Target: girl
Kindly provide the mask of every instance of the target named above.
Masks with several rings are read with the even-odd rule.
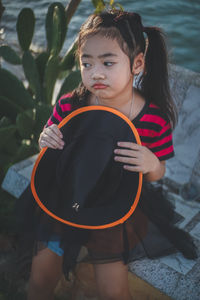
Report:
[[[155,181],[161,179],[165,172],[165,161],[174,156],[171,131],[176,121],[176,113],[169,89],[167,65],[167,55],[163,35],[160,29],[153,27],[143,27],[139,14],[119,11],[115,10],[91,15],[81,28],[78,39],[78,55],[81,71],[82,83],[72,94],[61,97],[54,108],[53,113],[41,134],[39,140],[39,148],[48,147],[55,149],[63,149],[64,145],[61,132],[56,125],[75,108],[90,105],[102,105],[114,108],[126,115],[133,123],[137,129],[141,138],[142,146],[121,140],[118,144],[119,148],[115,150],[115,161],[124,163],[124,168],[130,172],[143,172],[145,182]],[[67,240],[62,248],[60,241],[62,236],[52,236],[47,240],[37,244],[37,254],[33,259],[28,294],[28,300],[38,300],[53,299],[53,291],[61,276],[63,269],[66,274],[66,266],[70,267],[70,263],[75,260],[81,245],[85,245],[88,249],[90,259],[94,264],[99,299],[131,300],[131,296],[128,287],[128,261],[145,256],[154,257],[173,252],[178,248],[187,258],[194,258],[196,254],[194,245],[186,233],[173,227],[171,215],[166,214],[172,212],[171,206],[161,198],[157,199],[151,187],[146,185],[134,215],[126,221],[126,233],[131,251],[124,252],[122,224],[108,229],[92,230],[87,241],[83,239],[83,235],[70,229],[75,241]],[[185,245],[177,244],[180,239],[185,240]],[[132,88],[134,79],[136,88]]]

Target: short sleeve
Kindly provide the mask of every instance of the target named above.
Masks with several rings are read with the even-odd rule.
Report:
[[[154,138],[152,142],[149,146],[150,150],[157,156],[160,161],[166,160],[171,158],[175,155],[174,150],[173,143],[172,130],[170,122],[165,122],[161,129]]]
[[[57,124],[57,125],[71,112],[72,108],[72,106],[70,102],[71,96],[71,94],[65,94],[57,101],[53,109],[52,115],[51,115],[46,124],[45,127],[47,127],[53,124]]]

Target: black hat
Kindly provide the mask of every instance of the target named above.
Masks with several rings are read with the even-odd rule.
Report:
[[[119,111],[108,107],[100,106],[86,106],[78,109],[69,114],[58,126],[62,132],[65,145],[63,150],[47,148],[42,149],[37,159],[33,169],[31,181],[31,187],[33,195],[39,206],[49,215],[60,222],[76,227],[90,229],[98,229],[112,227],[124,222],[134,211],[138,203],[141,191],[142,183],[142,172],[132,172],[124,169],[123,164],[114,160],[114,151],[117,147],[117,142],[122,141],[128,141],[141,144],[137,130],[129,119]]]

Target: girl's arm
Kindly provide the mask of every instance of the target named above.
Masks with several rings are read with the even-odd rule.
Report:
[[[45,147],[48,147],[54,149],[63,149],[64,145],[64,141],[62,140],[63,136],[60,130],[57,126],[56,124],[53,124],[48,127],[45,127],[41,133],[38,141],[40,149],[40,150]]]
[[[63,149],[64,145],[63,139],[62,141],[63,136],[60,130],[57,125],[62,121],[63,117],[63,112],[61,108],[61,102],[60,100],[64,97],[61,97],[57,102],[53,109],[53,112],[43,129],[43,130],[40,135],[38,142],[40,150],[45,147],[48,147],[54,149]],[[69,94],[65,95],[68,96],[68,95]]]
[[[155,170],[147,173],[145,174],[144,175],[144,179],[147,181],[155,181],[159,180],[164,176],[166,168],[165,165],[165,161],[159,161],[158,159],[159,163]]]
[[[146,147],[144,146],[129,142],[119,142],[118,144],[119,148],[114,150],[115,155],[114,159],[119,162],[124,163],[124,169],[135,172],[142,172],[146,181],[156,181],[160,179],[164,176],[165,170],[165,161],[160,161],[154,153]]]
[[[48,147],[54,149],[63,149],[64,145],[63,136],[60,130],[57,125],[61,122],[64,117],[65,117],[70,113],[72,108],[70,103],[71,95],[69,92],[68,94],[64,94],[56,103],[56,104],[53,109],[53,112],[46,124],[41,133],[38,141],[40,149],[40,150],[45,147]]]

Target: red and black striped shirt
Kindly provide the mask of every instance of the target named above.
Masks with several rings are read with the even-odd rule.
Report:
[[[140,136],[141,141],[142,145],[147,147],[158,157],[160,161],[166,160],[174,156],[174,150],[172,140],[172,131],[171,126],[164,115],[159,108],[159,107],[152,103],[146,101],[145,105],[137,116],[132,121],[134,125],[137,129]],[[53,124],[53,123],[58,124],[73,110],[72,108],[70,94],[65,94],[59,99],[54,108],[53,112],[46,125],[49,126]]]

